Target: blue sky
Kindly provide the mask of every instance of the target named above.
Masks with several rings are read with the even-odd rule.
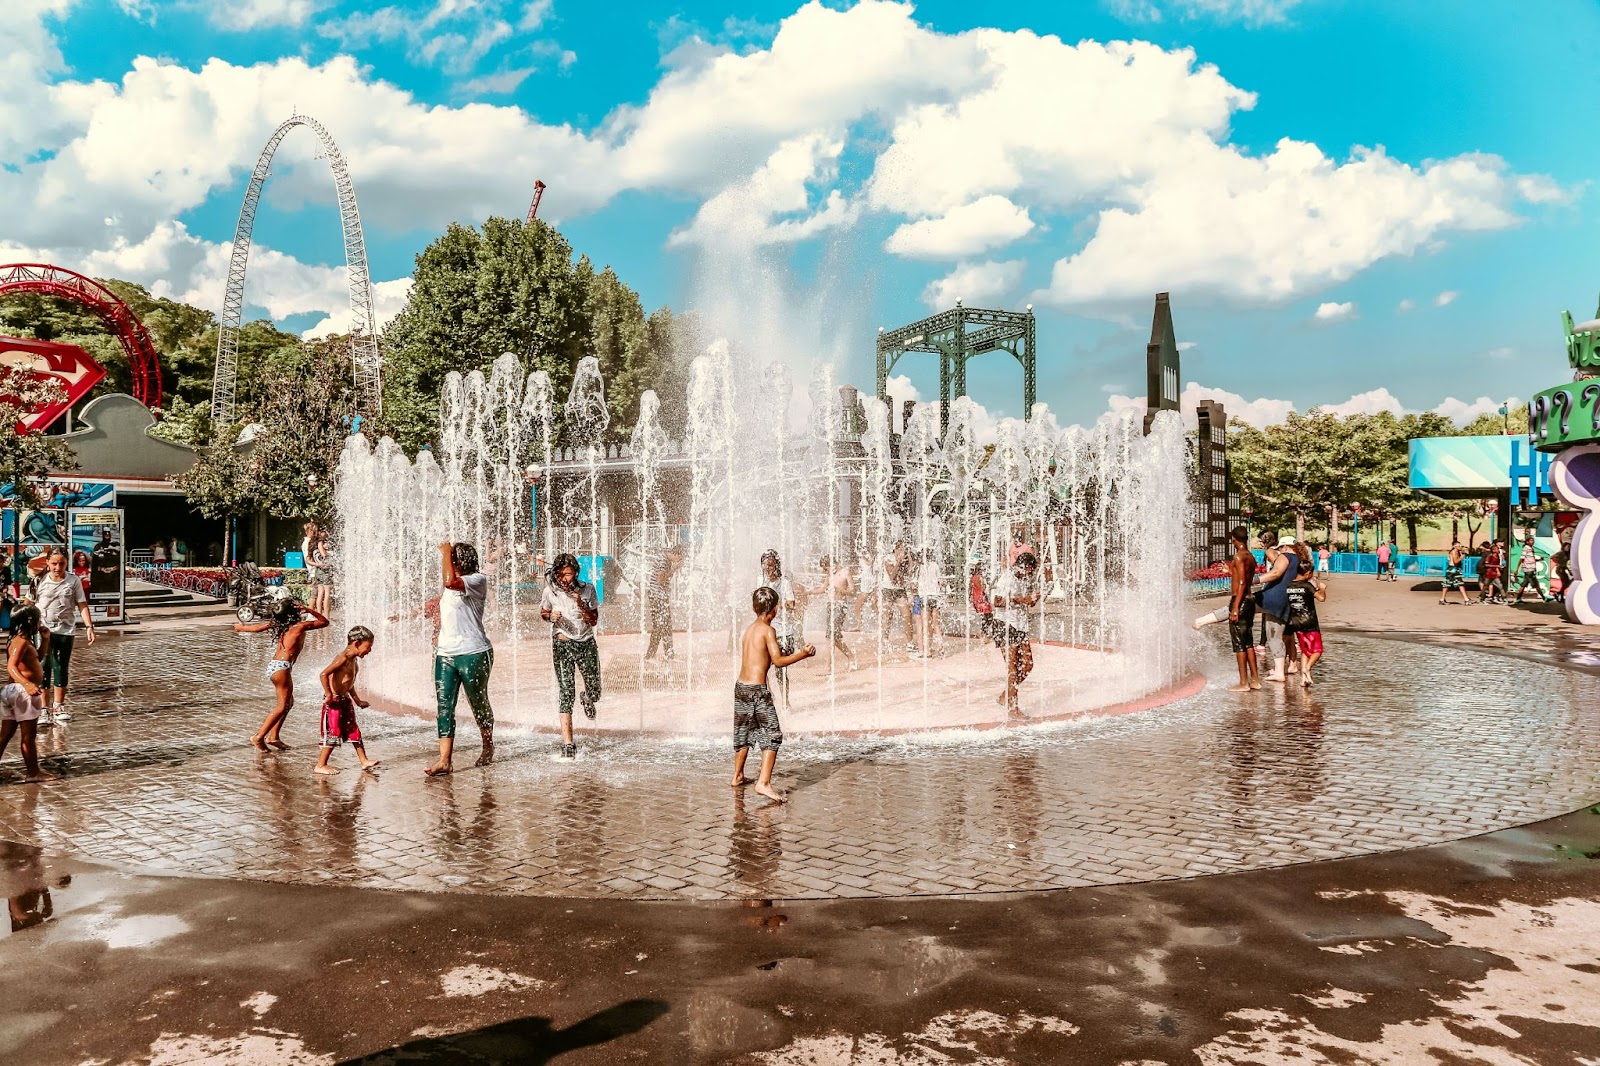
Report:
[[[644,4],[580,5],[562,0],[421,0],[384,6],[323,0],[21,0],[0,12],[0,199],[16,211],[0,225],[0,252],[133,279],[204,306],[220,306],[228,244],[250,166],[272,127],[296,107],[325,121],[351,162],[382,309],[399,307],[413,256],[449,222],[523,213],[535,177],[550,182],[543,212],[596,262],[610,264],[654,306],[702,307],[748,346],[804,367],[826,356],[850,379],[871,383],[871,335],[963,295],[970,305],[1035,306],[1040,317],[1041,397],[1074,422],[1139,394],[1151,295],[1170,289],[1192,394],[1226,394],[1232,409],[1259,420],[1315,404],[1462,411],[1543,388],[1564,375],[1557,312],[1587,313],[1600,283],[1590,177],[1600,152],[1568,117],[1596,113],[1587,49],[1600,33],[1600,7],[1584,0],[1543,0],[1508,17],[1501,3],[1355,0],[1094,0],[1080,3]],[[344,298],[337,220],[324,164],[293,136],[284,146],[256,228],[249,303],[296,328],[338,327]],[[972,367],[974,395],[1003,414],[1018,414],[1019,372],[995,356]],[[925,395],[934,376],[912,372]]]

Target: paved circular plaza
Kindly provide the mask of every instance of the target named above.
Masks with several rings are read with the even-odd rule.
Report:
[[[189,874],[426,890],[630,898],[810,898],[1002,892],[1185,877],[1424,846],[1561,814],[1600,800],[1600,679],[1575,671],[1484,652],[1339,636],[1316,688],[1240,695],[1224,691],[1233,669],[1201,638],[1210,685],[1200,695],[1148,711],[1059,725],[888,738],[788,736],[777,774],[791,801],[782,808],[728,788],[731,755],[723,738],[606,737],[587,742],[577,762],[557,760],[550,736],[504,731],[496,764],[429,781],[420,772],[435,752],[431,722],[367,712],[363,727],[380,772],[356,774],[350,752],[335,755],[343,774],[316,778],[316,672],[333,647],[320,633],[303,656],[288,752],[260,755],[247,744],[269,700],[261,672],[269,646],[211,628],[116,635],[81,657],[70,726],[43,734],[47,766],[66,776],[46,786],[22,785],[14,750],[0,767],[0,836],[67,854]],[[476,756],[476,739],[463,736],[464,766]]]

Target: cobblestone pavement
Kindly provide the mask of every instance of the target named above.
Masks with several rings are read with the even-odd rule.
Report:
[[[505,732],[496,764],[432,782],[420,774],[434,750],[431,723],[368,713],[363,728],[383,770],[358,775],[348,751],[335,756],[346,771],[333,779],[315,778],[315,664],[329,657],[327,637],[307,648],[288,752],[261,756],[246,744],[266,706],[265,642],[240,640],[221,628],[117,635],[84,655],[74,683],[73,723],[45,735],[46,764],[65,778],[44,786],[22,785],[14,753],[0,767],[0,836],[64,853],[164,870],[267,880],[469,892],[632,898],[797,898],[979,893],[1178,878],[1429,845],[1560,814],[1600,800],[1600,680],[1586,673],[1475,651],[1341,636],[1315,690],[1235,695],[1222,689],[1229,665],[1211,660],[1212,685],[1198,697],[1134,715],[984,734],[956,732],[905,739],[789,737],[777,775],[792,801],[781,808],[727,788],[730,761],[725,739],[595,739],[575,763],[556,760],[549,737]]]

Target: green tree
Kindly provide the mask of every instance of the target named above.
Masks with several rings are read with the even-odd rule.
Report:
[[[36,377],[30,373],[0,363],[0,486],[7,486],[7,493],[19,509],[32,509],[41,506],[39,490],[47,474],[75,470],[78,465],[76,456],[62,439],[18,428],[18,421],[45,404],[64,400],[64,388],[55,380]]]
[[[656,380],[671,356],[663,341],[671,335],[670,317],[652,326],[638,298],[609,268],[596,272],[586,257],[573,258],[573,249],[560,233],[546,224],[491,218],[479,228],[454,224],[418,256],[408,303],[385,331],[384,409],[386,419],[400,444],[411,450],[436,439],[443,382],[449,372],[489,371],[494,360],[508,351],[518,356],[526,369],[548,372],[558,401],[567,394],[578,359],[595,354],[607,383],[612,439],[627,439],[637,415],[638,396]]]

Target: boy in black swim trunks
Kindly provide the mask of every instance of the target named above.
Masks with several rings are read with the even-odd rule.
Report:
[[[780,597],[771,587],[763,585],[752,593],[752,607],[757,619],[744,631],[741,641],[741,667],[734,695],[734,741],[736,752],[732,787],[739,788],[753,783],[743,775],[746,759],[753,742],[761,753],[761,767],[758,779],[754,783],[756,792],[782,804],[786,798],[771,787],[771,780],[778,749],[783,739],[778,717],[767,682],[768,671],[773,667],[783,668],[815,655],[815,648],[808,644],[790,654],[782,653],[772,622],[778,611]]]

